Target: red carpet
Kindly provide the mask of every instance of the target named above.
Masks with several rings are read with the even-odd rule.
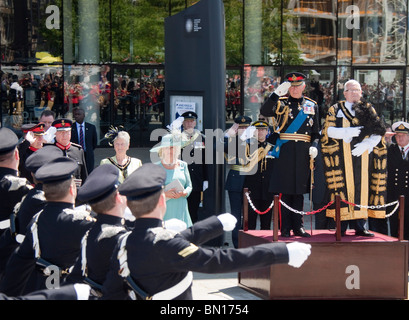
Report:
[[[311,243],[314,242],[336,242],[335,234],[335,230],[313,230],[311,238],[306,238],[298,236],[284,237],[278,236],[278,241],[291,242],[295,241]],[[399,239],[385,235],[371,231],[376,236],[372,237],[355,236],[355,230],[347,230],[345,236],[341,237],[341,242],[386,242],[397,241]],[[273,230],[249,230],[244,233],[257,237],[273,242]],[[307,232],[311,234],[311,230],[306,230]]]

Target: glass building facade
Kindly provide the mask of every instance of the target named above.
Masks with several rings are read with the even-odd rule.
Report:
[[[110,125],[123,125],[131,135],[131,147],[149,147],[157,142],[149,139],[151,130],[165,126],[164,115],[167,111],[164,102],[165,75],[164,21],[167,16],[174,15],[197,2],[192,0],[0,0],[1,121],[3,126],[19,128],[21,124],[36,121],[43,110],[52,109],[60,117],[71,117],[73,107],[82,107],[86,112],[86,120],[98,126],[99,146],[108,145],[103,138]],[[407,118],[408,92],[408,0],[322,0],[314,1],[292,0],[224,0],[226,27],[226,97],[225,106],[227,127],[236,115],[244,114],[256,119],[260,106],[287,72],[300,71],[308,76],[306,95],[318,101],[323,118],[327,108],[337,100],[343,99],[343,84],[352,77],[362,84],[365,99],[369,100],[388,123]],[[15,81],[23,88],[22,92],[11,90]]]

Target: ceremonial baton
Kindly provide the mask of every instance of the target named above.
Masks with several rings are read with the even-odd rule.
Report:
[[[311,172],[310,187],[310,212],[312,212],[313,208],[312,194],[314,182],[314,159],[311,155],[310,158],[310,168]],[[311,226],[311,236],[313,233],[313,218],[311,213],[311,218],[310,222]]]

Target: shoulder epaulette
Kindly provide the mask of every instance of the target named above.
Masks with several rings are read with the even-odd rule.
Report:
[[[305,99],[309,100],[315,103],[316,105],[316,101],[308,97],[305,97]]]
[[[80,149],[82,149],[82,146],[78,144],[71,142],[71,145],[76,147]]]

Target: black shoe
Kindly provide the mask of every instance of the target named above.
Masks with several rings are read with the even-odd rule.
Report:
[[[370,237],[374,237],[374,234],[370,232],[367,230],[356,230],[355,235],[358,236]]]
[[[288,230],[282,230],[281,232],[281,236],[284,237],[290,237],[290,231]]]
[[[310,237],[312,236],[303,229],[305,228],[301,228],[297,230],[293,230],[294,234],[294,235],[304,237]]]

